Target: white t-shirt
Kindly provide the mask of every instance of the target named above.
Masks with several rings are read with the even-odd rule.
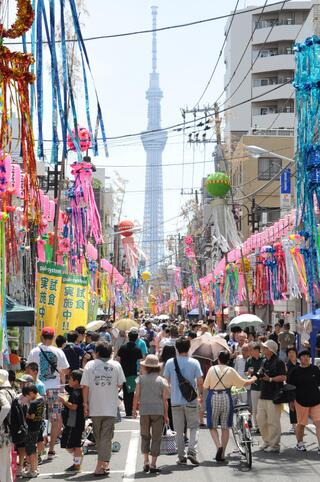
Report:
[[[60,376],[58,372],[60,372],[65,369],[69,368],[69,364],[63,350],[54,346],[46,346],[41,343],[36,348],[32,349],[28,357],[27,363],[34,362],[38,364],[39,370],[39,378],[44,384],[46,390],[59,387],[61,383],[60,380]]]
[[[116,417],[117,415],[118,399],[118,386],[122,385],[125,381],[125,377],[120,363],[111,359],[105,362],[99,359],[95,359],[87,363],[84,369],[80,385],[89,386],[89,416],[107,416]]]

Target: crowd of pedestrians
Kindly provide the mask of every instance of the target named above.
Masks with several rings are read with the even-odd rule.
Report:
[[[122,406],[126,417],[139,418],[144,472],[158,474],[161,470],[158,465],[162,436],[167,431],[175,431],[178,466],[190,463],[195,466],[201,463],[198,453],[199,429],[206,422],[216,449],[214,457],[218,464],[224,462],[231,428],[233,423],[233,404],[232,391],[235,387],[242,390],[237,399],[249,405],[252,413],[252,431],[262,438],[258,449],[279,454],[281,441],[281,423],[282,405],[274,402],[286,385],[295,389],[295,400],[290,403],[289,410],[291,430],[296,436],[296,449],[301,452],[307,450],[303,440],[305,427],[310,416],[316,428],[320,456],[320,369],[311,363],[310,350],[305,346],[298,354],[295,334],[290,331],[290,325],[276,324],[273,331],[260,336],[237,327],[227,335],[217,334],[214,324],[185,322],[156,325],[148,320],[138,328],[134,327],[127,331],[116,331],[110,321],[98,331],[87,331],[83,326],[65,335],[57,334],[49,327],[42,328],[41,343],[31,350],[26,364],[16,377],[4,370],[0,369],[0,481],[11,482],[10,461],[12,441],[18,454],[18,477],[35,478],[39,476],[39,466],[45,457],[49,460],[57,456],[57,443],[70,454],[72,464],[65,469],[67,474],[81,472],[83,458],[82,447],[83,436],[88,422],[92,425],[97,454],[97,460],[94,475],[100,477],[109,474],[115,424]],[[215,360],[190,355],[192,340],[204,336],[224,336],[229,349],[222,349]]]

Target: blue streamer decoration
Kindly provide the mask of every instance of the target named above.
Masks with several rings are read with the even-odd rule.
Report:
[[[305,260],[308,290],[314,310],[315,306],[315,288],[320,289],[320,268],[319,263],[320,255],[317,248],[319,248],[318,235],[319,230],[317,220],[315,202],[320,205],[320,100],[320,37],[314,36],[307,38],[304,42],[295,45],[296,57],[296,72],[294,82],[294,86],[296,90],[296,107],[298,120],[297,137],[297,172],[296,176],[297,218],[297,228],[301,230],[300,234],[304,239],[304,246],[301,250]],[[301,216],[299,227],[298,225],[299,215]]]
[[[37,97],[37,109],[38,131],[38,158],[44,158],[43,130],[43,54],[42,31],[42,20],[43,0],[38,0],[36,16],[36,33],[37,37],[36,54],[36,75]]]

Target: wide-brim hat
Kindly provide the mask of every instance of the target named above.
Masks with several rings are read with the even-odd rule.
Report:
[[[267,340],[264,344],[263,342],[262,345],[265,349],[266,348],[274,354],[277,355],[278,351],[278,345],[275,341],[271,340]]]
[[[159,368],[161,365],[157,356],[152,354],[149,354],[145,359],[145,360],[140,362],[141,365],[146,367],[155,368]]]

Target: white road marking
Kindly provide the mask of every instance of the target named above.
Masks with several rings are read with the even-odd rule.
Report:
[[[125,429],[118,429],[120,430],[116,430],[113,432],[118,433],[139,433],[139,430]]]
[[[65,472],[56,473],[56,472],[54,473],[42,473],[37,477],[48,477],[60,475],[64,475],[65,476],[69,474]],[[81,471],[80,473],[69,475],[78,476],[90,474],[93,474],[93,471]],[[124,473],[124,470],[111,470],[110,473],[111,474],[115,473],[113,474],[120,473],[120,474]]]
[[[123,480],[123,482],[133,482],[135,477],[136,465],[138,453],[139,443],[139,432],[137,431],[132,431],[128,449],[128,454],[126,462]]]

